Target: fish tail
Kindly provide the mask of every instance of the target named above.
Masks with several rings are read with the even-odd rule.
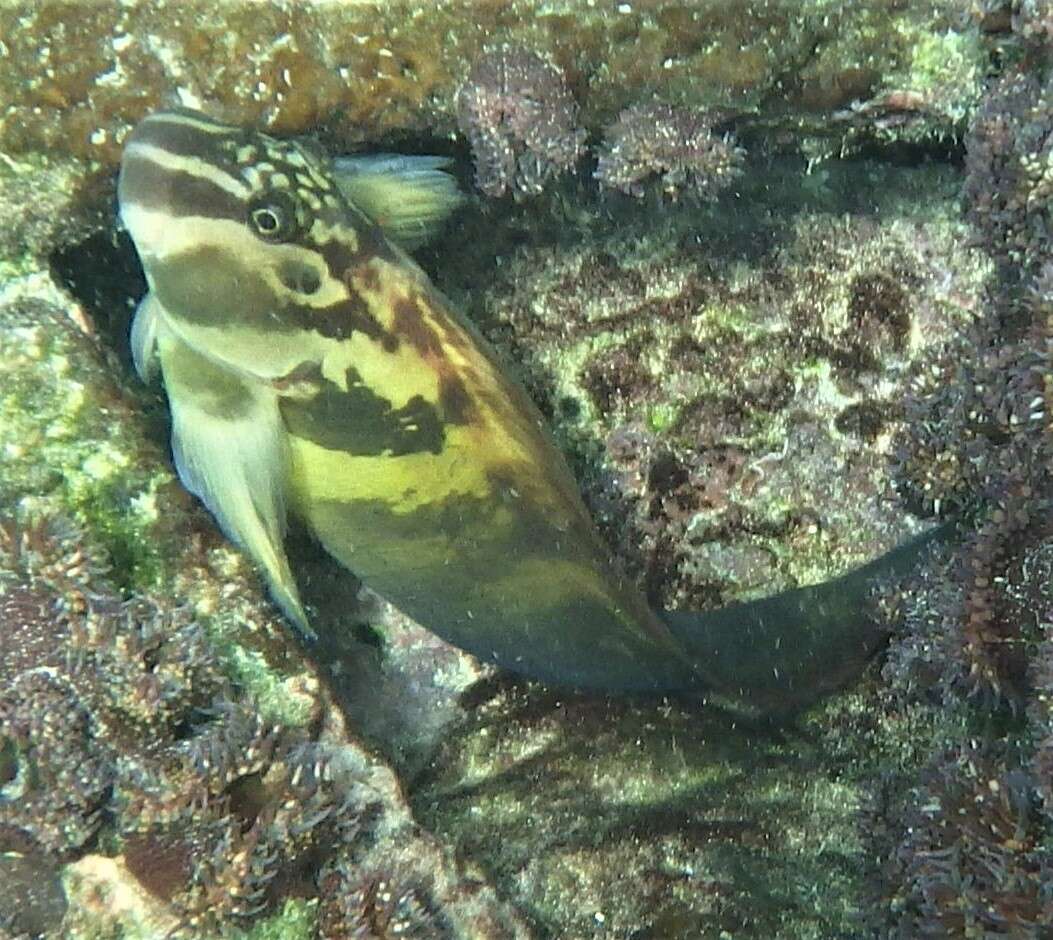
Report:
[[[889,636],[877,613],[875,589],[881,581],[901,577],[916,568],[933,547],[948,540],[958,527],[948,522],[900,546],[872,562],[833,580],[713,611],[660,611],[660,616],[686,652],[705,688],[734,709],[760,716],[788,717],[854,680]]]

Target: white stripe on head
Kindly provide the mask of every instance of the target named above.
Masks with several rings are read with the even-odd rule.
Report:
[[[207,180],[234,197],[241,199],[248,199],[252,191],[246,183],[207,160],[174,153],[160,146],[140,141],[134,141],[127,145],[123,159],[125,163],[138,159],[146,160],[165,170],[190,174]]]

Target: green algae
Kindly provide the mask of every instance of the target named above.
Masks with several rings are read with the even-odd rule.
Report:
[[[0,341],[0,446],[8,457],[0,489],[9,506],[26,497],[52,499],[99,536],[114,563],[115,577],[129,593],[154,589],[158,583],[158,552],[150,534],[157,520],[152,497],[169,478],[165,473],[137,466],[142,439],[118,419],[121,408],[108,413],[108,402],[96,394],[83,363],[83,352],[92,342],[68,319],[61,330],[49,330],[36,320],[47,309],[42,301],[47,282],[32,275],[7,283],[7,296],[24,291],[25,302],[9,307]]]
[[[316,936],[316,902],[298,899],[286,901],[282,909],[272,916],[265,918],[251,928],[243,931],[235,931],[230,934],[232,940],[309,940]]]
[[[260,651],[244,648],[236,643],[230,631],[219,631],[212,625],[211,633],[219,654],[218,658],[231,678],[250,695],[261,719],[288,728],[306,727],[316,716],[317,703],[298,688],[302,680],[281,675]]]
[[[655,432],[663,432],[675,426],[680,410],[677,405],[669,403],[656,403],[647,412],[645,421],[648,428]]]

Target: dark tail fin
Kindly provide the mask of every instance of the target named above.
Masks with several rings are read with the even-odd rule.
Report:
[[[661,615],[678,641],[683,644],[706,686],[734,707],[756,714],[785,715],[804,708],[856,678],[871,656],[887,638],[876,620],[872,590],[877,579],[901,576],[917,566],[932,545],[947,540],[957,528],[949,522],[906,543],[866,565],[834,580],[709,612],[664,611]]]

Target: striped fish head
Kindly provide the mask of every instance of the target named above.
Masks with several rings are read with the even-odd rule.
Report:
[[[399,255],[373,221],[348,201],[331,178],[325,158],[308,145],[222,124],[193,111],[165,111],[147,117],[134,130],[126,144],[118,185],[119,211],[140,255],[151,293],[167,325],[185,343],[220,364],[265,380],[278,380],[311,362],[313,343],[345,339],[357,331],[378,332],[347,279],[347,273],[360,269],[363,259]]]

